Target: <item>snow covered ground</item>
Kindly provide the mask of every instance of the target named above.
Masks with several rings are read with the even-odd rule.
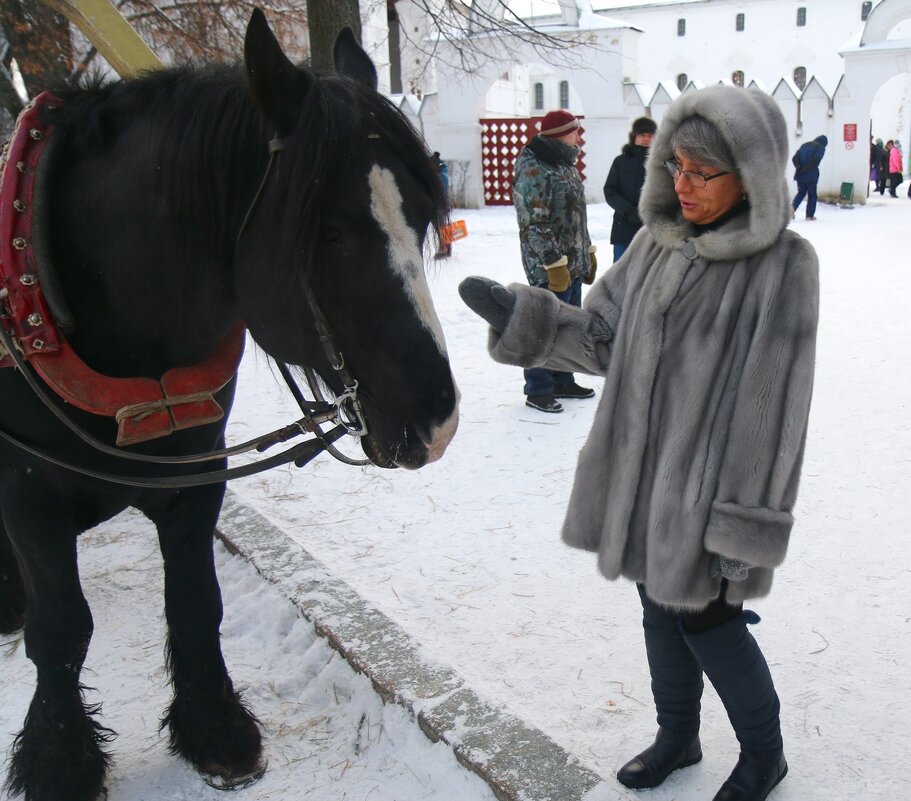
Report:
[[[471,233],[448,262],[430,266],[430,280],[463,396],[460,430],[443,460],[418,472],[352,468],[322,457],[302,470],[288,468],[235,483],[234,490],[421,642],[425,659],[453,667],[479,695],[538,727],[612,785],[616,768],[650,741],[655,727],[635,589],[627,582],[607,583],[596,573],[594,557],[562,546],[559,531],[579,451],[598,401],[566,401],[563,415],[547,415],[525,408],[520,370],[495,364],[485,355],[486,327],[459,301],[455,287],[466,274],[483,274],[504,282],[522,280],[513,210],[460,211]],[[814,224],[798,218],[793,226],[815,244],[821,261],[822,297],[817,378],[802,488],[790,550],[770,597],[752,604],[764,619],[753,631],[767,654],[782,702],[782,722],[791,772],[772,798],[793,801],[911,798],[911,779],[906,770],[911,714],[911,579],[905,500],[911,476],[911,429],[908,425],[911,351],[907,309],[911,281],[903,240],[911,220],[911,199],[879,199],[851,211],[820,205]],[[225,652],[233,674],[267,727],[272,770],[242,798],[482,801],[493,797],[486,785],[456,766],[448,750],[428,743],[400,709],[380,706],[363,677],[355,676],[246,565],[220,552],[219,565],[226,601]],[[192,772],[168,758],[155,727],[166,698],[161,665],[160,581],[150,526],[128,514],[83,538],[83,575],[97,623],[85,680],[105,703],[105,722],[119,731],[110,800],[216,798]],[[737,743],[711,689],[704,702],[704,761],[648,793],[626,795],[656,801],[710,799],[736,761]],[[295,416],[263,354],[248,350],[229,436],[235,442]],[[31,692],[32,669],[15,640],[0,652],[0,731],[4,737],[18,729]],[[590,206],[590,232],[608,262],[610,209]]]

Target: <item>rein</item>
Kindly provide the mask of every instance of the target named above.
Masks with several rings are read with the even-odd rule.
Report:
[[[202,453],[180,456],[161,456],[123,451],[100,441],[69,418],[36,378],[19,341],[0,323],[1,352],[15,364],[31,389],[56,418],[85,443],[97,451],[128,461],[159,465],[185,465],[222,459],[255,450],[261,453],[270,447],[301,435],[314,434],[315,438],[249,465],[188,475],[169,475],[150,477],[105,473],[65,462],[0,430],[0,439],[44,461],[88,477],[124,485],[146,488],[174,489],[213,484],[258,473],[291,462],[300,468],[325,450],[338,460],[353,465],[370,464],[368,459],[353,459],[340,452],[333,444],[344,434],[360,437],[367,433],[366,423],[357,393],[358,383],[350,374],[309,285],[305,285],[304,290],[324,352],[329,363],[341,379],[344,391],[332,401],[324,399],[315,371],[305,367],[304,372],[316,401],[307,400],[296,383],[288,365],[277,361],[279,369],[304,416],[295,422],[235,446]],[[284,140],[274,139],[269,142],[269,160],[258,189],[246,212],[236,240],[238,244],[264,191],[277,153],[285,148]],[[0,317],[4,316],[2,305],[9,293],[3,287],[0,291]],[[325,433],[320,426],[325,423],[337,424]]]

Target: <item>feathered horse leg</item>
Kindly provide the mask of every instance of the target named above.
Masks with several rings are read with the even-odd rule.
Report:
[[[160,547],[164,558],[166,616],[169,632],[167,654],[174,692],[173,699],[162,721],[162,728],[168,728],[170,749],[191,763],[214,786],[225,789],[243,786],[261,777],[265,770],[259,724],[252,712],[242,703],[227,672],[221,651],[219,627],[222,619],[222,604],[213,559],[213,536],[224,493],[224,484],[169,493],[148,493],[155,500],[144,509],[158,526]]]

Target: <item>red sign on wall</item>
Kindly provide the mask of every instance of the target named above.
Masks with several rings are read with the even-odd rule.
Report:
[[[845,142],[853,142],[857,140],[857,124],[844,124],[844,134],[843,134]]]

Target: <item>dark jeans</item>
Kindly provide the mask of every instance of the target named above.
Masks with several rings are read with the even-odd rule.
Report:
[[[613,261],[616,262],[618,261],[629,247],[629,243],[620,244],[616,242],[613,246]]]
[[[796,212],[806,196],[807,199],[806,217],[814,217],[817,203],[817,182],[813,181],[805,181],[797,180],[797,184],[798,190],[792,202],[792,206]]]
[[[555,371],[540,367],[524,369],[524,375],[525,379],[524,394],[529,397],[553,394],[556,387],[564,387],[574,383],[574,374],[569,372]],[[554,293],[558,299],[575,306],[581,307],[582,278],[576,278],[567,290]]]

